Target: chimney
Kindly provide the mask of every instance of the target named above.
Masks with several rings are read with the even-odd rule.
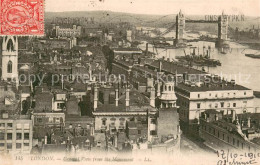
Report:
[[[130,90],[128,86],[127,85],[126,92],[126,98],[125,99],[126,103],[126,107],[130,107],[129,106],[130,95],[129,97]]]
[[[94,111],[95,111],[97,107],[98,97],[98,89],[96,85],[94,88]]]
[[[45,144],[47,144],[47,136],[45,136],[44,143]]]
[[[236,115],[235,110],[233,110],[231,111],[232,119],[232,124],[236,119]]]
[[[117,89],[115,89],[115,93],[116,99],[115,97],[116,106],[118,106],[119,96],[119,90]]]
[[[64,88],[64,77],[62,73],[61,78],[61,85],[63,91]]]
[[[145,55],[149,54],[148,53],[148,43],[146,43],[146,48]]]
[[[159,72],[163,71],[162,70],[162,63],[163,62],[159,61]]]
[[[157,86],[157,96],[159,97],[161,94],[161,85],[160,81],[158,81]]]
[[[153,87],[151,88],[150,97],[150,105],[153,107],[155,107],[155,88]]]
[[[251,119],[252,118],[248,117],[248,123],[247,124],[249,129],[251,126]]]

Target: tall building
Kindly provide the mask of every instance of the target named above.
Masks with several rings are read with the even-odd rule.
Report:
[[[10,153],[25,153],[29,154],[32,148],[32,141],[33,135],[32,120],[27,116],[12,116],[7,113],[2,113],[0,117],[0,154],[1,152]]]
[[[194,83],[184,79],[184,83],[179,83],[175,86],[175,90],[177,98],[177,104],[179,107],[179,112],[182,130],[185,132],[199,131],[197,129],[198,124],[198,120],[202,112],[213,108],[220,112],[221,110],[225,115],[231,109],[235,110],[237,114],[240,114],[248,112],[254,112],[253,99],[254,98],[252,90],[237,84],[233,81],[229,82],[223,80],[219,77],[214,76],[208,77],[200,82]]]
[[[18,88],[19,83],[18,78],[18,38],[14,36],[5,36],[4,38],[3,36],[2,49],[2,79],[6,81],[12,82],[16,82],[15,83]]]

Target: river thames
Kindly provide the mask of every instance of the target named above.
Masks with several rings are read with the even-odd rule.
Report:
[[[245,56],[245,53],[257,53],[257,50],[250,49],[248,46],[243,45],[233,42],[229,42],[231,48],[227,50],[226,54],[221,53],[221,50],[218,50],[213,42],[200,41],[198,42],[189,42],[188,44],[193,46],[191,47],[196,47],[195,52],[201,54],[203,53],[203,46],[205,51],[208,49],[210,53],[210,58],[219,60],[222,64],[221,66],[213,67],[203,67],[207,72],[218,75],[224,77],[229,80],[234,79],[236,83],[244,86],[254,90],[255,91],[260,91],[260,87],[259,83],[260,77],[259,70],[260,72],[260,59],[256,59]],[[163,57],[168,58],[171,60],[176,60],[176,56],[184,56],[186,52],[186,54],[190,54],[193,50],[192,48],[188,47],[187,48],[171,49],[157,48],[157,52],[150,44],[148,50],[152,52],[157,53],[157,58],[161,58]],[[260,107],[260,99],[255,97],[254,101],[256,107]],[[145,42],[139,46],[143,50],[145,50]],[[167,37],[175,35],[172,33],[167,35]],[[198,69],[203,69],[200,67],[194,67]],[[197,38],[195,33],[193,36],[195,38]],[[171,44],[174,42],[168,42]],[[192,34],[188,35],[192,36]]]

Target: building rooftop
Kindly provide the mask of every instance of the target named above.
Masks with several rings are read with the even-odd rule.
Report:
[[[245,87],[237,84],[233,84],[229,82],[224,81],[215,83],[211,81],[210,83],[205,83],[201,82],[199,85],[195,83],[188,82],[183,83],[183,82],[177,84],[175,87],[183,90],[187,92],[195,92],[212,91],[216,91],[233,90],[252,90],[250,89]]]
[[[173,62],[165,61],[161,61],[162,71],[168,72],[174,74],[181,74],[185,73],[190,74],[206,74],[208,73],[199,70],[187,67]],[[153,68],[157,68],[159,71],[160,64],[160,60],[154,60],[151,62],[150,60],[150,63],[146,63],[145,65],[147,65]]]

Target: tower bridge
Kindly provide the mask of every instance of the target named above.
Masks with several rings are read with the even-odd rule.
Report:
[[[217,21],[213,20],[191,20],[187,18],[184,17],[186,16],[182,13],[181,9],[180,11],[176,17],[176,24],[175,22],[176,30],[176,35],[174,43],[175,46],[181,46],[185,44],[184,42],[185,38],[184,39],[185,25],[187,23],[214,23],[218,25],[218,37],[216,43],[216,47],[223,47],[224,45],[228,45],[226,41],[227,41],[228,27],[228,18],[222,11],[222,15],[219,16]]]

